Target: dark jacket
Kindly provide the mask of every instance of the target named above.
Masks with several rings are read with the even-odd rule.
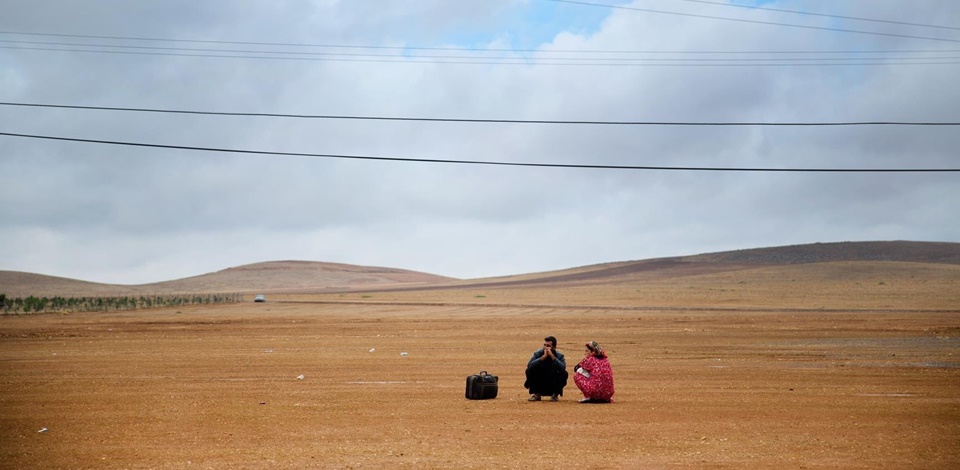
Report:
[[[528,370],[533,367],[538,365],[549,366],[558,371],[564,371],[566,366],[565,358],[562,352],[554,350],[555,359],[549,359],[541,362],[540,358],[544,355],[544,351],[541,349],[534,352],[532,357],[528,362],[527,368]]]

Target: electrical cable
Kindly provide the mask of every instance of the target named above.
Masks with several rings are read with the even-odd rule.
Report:
[[[905,173],[960,172],[960,168],[769,168],[747,167],[693,167],[671,166],[636,166],[536,163],[494,161],[417,158],[407,158],[380,156],[282,152],[189,146],[156,144],[122,141],[101,140],[0,132],[0,136],[111,145],[194,151],[243,154],[361,160],[457,164],[550,168],[627,170],[672,171],[746,172],[806,172],[829,173]]]
[[[830,18],[889,24],[918,27],[955,30],[960,30],[960,27],[943,26],[890,20],[875,19],[860,17],[837,15],[782,9],[751,5],[702,0],[675,0],[692,3],[696,3],[754,10],[766,11]],[[547,0],[550,1],[559,1],[557,0]]]
[[[543,60],[586,61],[629,61],[652,60],[687,61],[738,61],[755,60],[759,61],[792,60],[804,61],[821,60],[847,60],[880,59],[887,60],[960,59],[960,57],[927,56],[915,57],[856,57],[838,58],[834,57],[792,58],[697,58],[690,59],[670,58],[585,57],[541,57],[519,56],[492,56],[460,55],[456,56],[438,55],[411,55],[402,53],[388,54],[328,52],[306,52],[275,50],[249,50],[146,46],[105,44],[92,44],[57,42],[9,40],[0,39],[0,43],[101,48],[202,52],[216,52],[318,56],[368,57],[385,58],[469,59],[523,60],[528,61]],[[756,55],[760,54],[773,55],[788,54],[792,55],[803,54],[848,54],[852,55],[903,54],[935,54],[958,53],[960,50],[901,50],[899,51],[699,51],[619,51],[625,54],[681,54],[688,55],[743,54]],[[616,51],[595,51],[603,53],[611,53]],[[471,51],[475,49],[464,49],[460,51]],[[560,52],[546,50],[538,52]]]
[[[420,60],[415,56],[397,60],[383,59],[367,59],[328,57],[289,57],[210,54],[200,54],[98,50],[68,49],[28,47],[0,46],[0,49],[68,52],[148,56],[199,57],[211,58],[248,59],[294,61],[320,61],[372,63],[427,64],[460,65],[504,65],[527,66],[567,66],[590,67],[819,67],[870,66],[921,66],[944,65],[960,65],[960,61],[954,61],[949,58],[911,58],[906,60],[928,60],[924,62],[887,62],[882,58],[851,58],[849,62],[820,62],[812,63],[795,61],[803,59],[783,59],[783,62],[709,63],[704,62],[698,63],[677,62],[687,59],[648,59],[668,63],[554,63],[523,61],[505,62],[501,59],[495,60],[450,61]]]
[[[549,53],[630,54],[812,54],[816,53],[829,54],[877,54],[900,53],[954,53],[960,50],[821,50],[795,51],[773,50],[767,51],[755,50],[733,51],[711,50],[623,50],[545,49],[483,48],[457,47],[390,46],[372,45],[304,43],[265,42],[179,39],[147,37],[115,36],[46,33],[15,31],[0,31],[0,34],[15,35],[40,36],[127,41],[137,41],[237,45],[246,45],[313,48],[389,50],[404,51],[449,51],[482,52],[538,53],[545,54]]]
[[[613,5],[572,0],[548,0],[554,2],[595,7],[600,7],[669,15],[719,20],[755,24],[770,25],[815,30],[893,37],[909,39],[916,39],[960,43],[960,39],[939,38],[935,37],[910,35],[869,31],[827,27],[804,25],[738,18],[666,11],[617,5]]]
[[[471,123],[543,124],[574,125],[656,126],[779,126],[783,127],[794,126],[805,126],[810,127],[825,126],[960,126],[960,122],[940,121],[845,121],[823,122],[755,122],[663,121],[610,121],[588,120],[531,120],[509,119],[483,119],[371,116],[353,115],[319,115],[297,114],[229,112],[185,110],[146,108],[91,106],[12,102],[0,102],[0,106],[87,110],[179,114],[254,117],[347,120],[400,121]]]

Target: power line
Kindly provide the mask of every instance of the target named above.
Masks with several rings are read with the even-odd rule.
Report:
[[[677,62],[684,59],[649,59],[660,61],[656,63],[625,63],[621,62],[609,63],[558,63],[525,61],[521,59],[507,63],[503,59],[489,60],[420,60],[416,57],[392,59],[378,59],[323,57],[290,57],[213,54],[200,54],[153,52],[119,51],[0,46],[4,49],[88,53],[148,56],[164,56],[271,60],[294,61],[323,61],[369,63],[430,64],[459,65],[502,65],[525,66],[566,66],[589,67],[832,67],[855,66],[915,66],[960,65],[959,61],[953,61],[948,58],[911,58],[906,60],[928,60],[924,62],[900,62],[886,61],[882,58],[868,58],[858,59],[852,58],[847,62],[798,62],[794,59],[785,59],[781,62],[763,62],[725,63],[703,62],[695,63]]]
[[[352,57],[409,59],[467,59],[472,60],[481,59],[501,61],[520,61],[526,64],[544,60],[576,61],[657,62],[732,62],[759,62],[788,61],[792,62],[829,61],[854,61],[875,60],[891,61],[940,60],[958,60],[960,57],[938,56],[903,57],[851,57],[755,58],[710,58],[689,58],[585,57],[520,57],[498,56],[430,55],[413,55],[365,53],[279,51],[194,48],[124,45],[102,44],[89,44],[37,41],[0,40],[3,43],[94,48],[133,49],[158,51],[218,52],[216,53],[261,54],[255,57],[260,57],[264,54],[278,54],[290,56]],[[944,51],[924,51],[922,52],[886,52],[901,54],[917,53],[930,54],[948,53]],[[111,52],[105,51],[83,49],[88,52]],[[874,56],[880,52],[873,52]],[[950,51],[955,53],[960,51]]]
[[[148,37],[116,36],[66,34],[13,31],[0,31],[0,34],[112,40],[129,41],[164,42],[233,45],[249,45],[283,47],[342,49],[362,49],[408,51],[442,51],[487,52],[534,53],[546,54],[551,53],[618,54],[819,54],[878,54],[901,53],[954,53],[960,50],[814,50],[800,51],[778,50],[743,50],[739,51],[719,50],[609,50],[583,49],[531,49],[497,48],[443,47],[362,45],[351,44],[297,43],[180,39]]]
[[[114,141],[0,132],[2,136],[111,145],[209,152],[262,155],[361,160],[457,164],[552,168],[583,169],[674,171],[745,172],[807,172],[830,173],[923,173],[960,172],[960,168],[769,168],[747,167],[694,167],[672,166],[636,166],[536,163],[492,161],[389,157],[385,156],[370,156],[335,154],[301,153],[203,147],[156,144],[122,141]]]
[[[837,15],[774,8],[758,6],[702,0],[677,0],[691,3],[695,3],[715,5],[725,7],[730,7],[766,11],[830,18],[889,24],[940,29],[960,30],[958,27],[943,26],[890,20],[875,19],[860,17]],[[547,0],[550,1],[558,1],[556,0]]]
[[[804,25],[738,18],[667,11],[633,7],[588,2],[572,0],[549,0],[554,2],[596,7],[600,7],[669,15],[738,22],[798,28],[816,30],[881,36],[949,42],[960,43],[960,39],[953,39],[924,36],[919,36],[859,30]]]
[[[546,124],[571,125],[668,126],[805,126],[812,127],[847,126],[960,126],[960,122],[906,121],[785,122],[755,122],[664,121],[541,120],[497,119],[406,117],[347,115],[323,115],[206,111],[146,108],[91,106],[31,103],[0,102],[0,106],[86,110],[133,112],[226,116],[318,119],[437,122],[468,123]]]
[[[243,41],[209,40],[183,39],[127,36],[92,35],[28,32],[22,31],[0,31],[1,34],[59,37],[134,41],[167,42],[213,44],[248,45],[323,48],[372,49],[403,50],[443,50],[517,52],[535,52],[535,49],[524,50],[520,49],[488,49],[452,47],[395,46],[369,45],[357,45],[309,43],[265,42]]]

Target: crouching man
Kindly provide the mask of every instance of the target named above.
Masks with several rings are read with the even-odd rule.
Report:
[[[547,336],[544,340],[543,347],[534,352],[527,365],[526,372],[526,380],[524,385],[532,395],[528,401],[540,401],[543,396],[549,396],[551,401],[558,401],[567,383],[568,375],[564,356],[562,352],[556,350],[557,340],[552,336]]]

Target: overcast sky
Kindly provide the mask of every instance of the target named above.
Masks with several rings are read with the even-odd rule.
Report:
[[[595,0],[622,8],[536,0],[171,0],[153,3],[122,0],[0,0],[0,102],[256,113],[528,120],[729,122],[960,121],[960,3],[954,0],[902,1],[761,2],[765,9],[739,8],[685,0]],[[883,240],[960,241],[960,173],[784,173],[586,169],[338,159],[175,150],[0,136],[0,268],[110,283],[137,284],[175,279],[260,261],[306,260],[401,268],[460,278],[530,273],[600,263],[815,242]],[[939,126],[747,127],[633,126],[373,121],[194,115],[0,106],[0,132],[166,145],[283,152],[455,160],[621,166],[796,168],[960,168],[960,128]],[[951,27],[937,28],[844,19],[838,15]],[[667,62],[626,62],[624,58],[671,59]],[[770,65],[800,58],[805,65]],[[776,12],[773,8],[836,16]],[[771,54],[728,54],[771,50]]]

